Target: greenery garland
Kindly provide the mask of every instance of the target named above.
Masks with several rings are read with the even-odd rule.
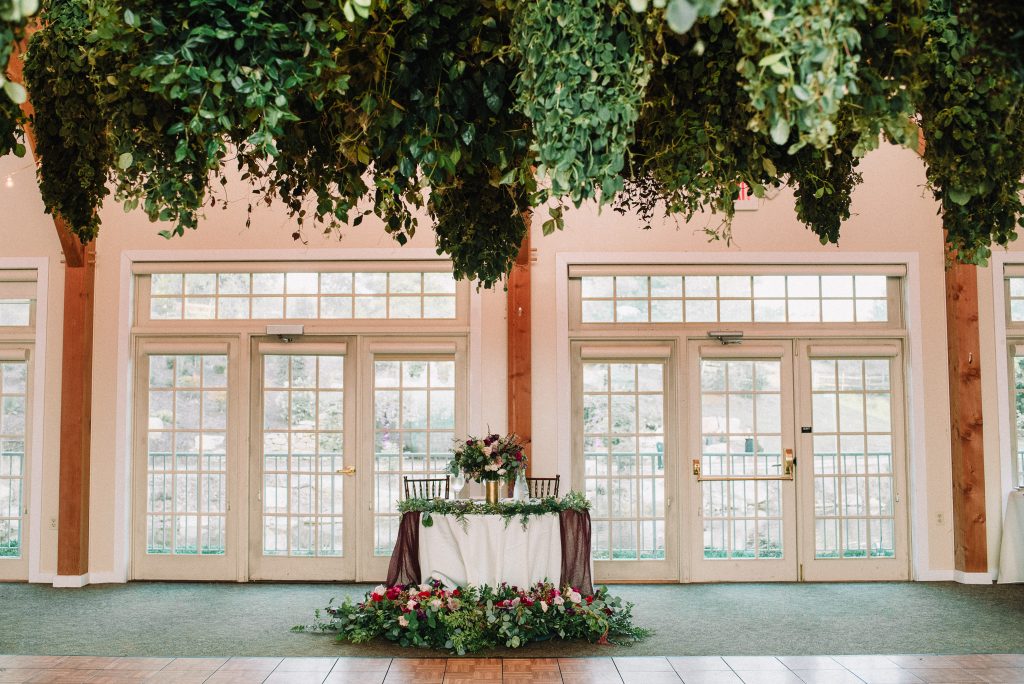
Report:
[[[606,587],[600,587],[593,594],[585,595],[568,586],[560,590],[548,581],[522,588],[506,585],[446,589],[438,580],[427,583],[377,587],[366,594],[364,600],[354,604],[348,597],[340,606],[332,599],[324,610],[315,611],[313,624],[293,627],[293,631],[333,632],[341,642],[364,643],[383,637],[404,647],[443,649],[461,655],[499,646],[518,649],[532,642],[557,637],[564,640],[583,640],[605,644],[629,644],[646,638],[651,632],[632,623],[632,604],[611,595]]]
[[[421,512],[421,524],[426,528],[433,525],[432,515],[453,515],[464,528],[468,522],[467,515],[499,515],[504,519],[506,526],[517,516],[525,528],[530,516],[557,513],[565,511],[588,512],[592,504],[579,492],[571,491],[562,497],[546,497],[538,500],[518,501],[500,501],[494,504],[481,501],[453,499],[424,499],[412,498],[399,501],[399,512]]]

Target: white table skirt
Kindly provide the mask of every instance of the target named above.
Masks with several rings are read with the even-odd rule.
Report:
[[[422,582],[434,577],[449,586],[486,585],[495,586],[503,582],[522,587],[546,580],[559,584],[561,571],[561,547],[559,514],[530,515],[525,531],[518,516],[507,523],[501,515],[467,515],[465,529],[455,516],[432,514],[433,526],[420,528],[418,547]]]
[[[1010,493],[1008,499],[1000,549],[1000,558],[998,576],[998,584],[1024,582],[1024,492],[1017,490]]]

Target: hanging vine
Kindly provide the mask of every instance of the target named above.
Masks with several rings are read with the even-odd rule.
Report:
[[[224,206],[227,164],[253,187],[252,201],[282,202],[298,225],[339,234],[373,213],[400,245],[429,219],[439,251],[451,255],[457,274],[493,286],[510,270],[524,233],[523,213],[550,204],[545,233],[564,224],[562,202],[599,202],[647,222],[659,212],[691,218],[700,211],[719,212],[726,235],[741,183],[761,197],[767,187],[793,186],[797,217],[825,242],[837,242],[859,181],[858,160],[884,138],[916,146],[918,116],[928,141],[924,162],[958,258],[982,263],[991,243],[1004,244],[1016,237],[1024,162],[1022,123],[1021,9],[1014,4],[925,0],[728,0],[345,0],[130,0],[52,0],[31,50],[27,76],[38,113],[43,201],[86,239],[94,237],[108,179],[126,209],[141,208],[171,236],[197,226],[205,207]],[[17,150],[18,87],[5,82],[6,97],[0,97],[0,152]],[[0,57],[19,35],[30,0],[0,0]]]
[[[109,192],[106,186],[107,172],[113,165],[113,155],[106,133],[107,122],[99,107],[97,86],[91,77],[92,68],[87,57],[86,30],[88,22],[83,6],[73,3],[56,3],[54,7],[46,7],[49,30],[35,32],[31,39],[25,63],[25,78],[33,93],[34,131],[37,155],[45,159],[61,160],[58,164],[45,163],[38,170],[39,185],[45,210],[63,219],[85,243],[94,238],[99,228],[99,208]],[[50,88],[48,84],[60,84],[60,88]]]
[[[538,177],[550,183],[550,195],[556,198],[568,197],[576,207],[595,197],[607,204],[623,187],[622,174],[650,72],[641,47],[641,20],[621,3],[610,0],[527,0],[517,3],[513,18],[512,42],[521,65],[516,87],[518,108],[530,121],[533,133],[532,151],[536,154]]]
[[[931,0],[926,18],[927,34],[921,67],[924,85],[917,103],[926,140],[924,155],[928,180],[940,205],[948,243],[958,259],[984,265],[991,252],[990,244],[1005,245],[1017,238],[1017,227],[1022,225],[1024,178],[1024,95],[1019,29],[1020,9],[1014,10],[1009,4],[955,3],[950,0]]]

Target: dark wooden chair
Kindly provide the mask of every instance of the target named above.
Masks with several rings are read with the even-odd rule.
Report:
[[[450,498],[450,476],[435,478],[411,478],[405,475],[403,479],[405,498],[408,499],[412,498],[425,499],[443,498],[446,499]]]
[[[560,476],[556,475],[557,476],[549,478],[531,477],[527,478],[528,489],[530,498],[534,498],[557,497],[559,492]]]

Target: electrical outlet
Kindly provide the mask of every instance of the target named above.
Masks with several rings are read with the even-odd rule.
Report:
[[[53,530],[57,530],[57,519],[55,518],[50,518],[49,523],[49,529]]]
[[[936,524],[940,526],[944,525],[944,514],[942,513],[937,513],[936,518]]]

